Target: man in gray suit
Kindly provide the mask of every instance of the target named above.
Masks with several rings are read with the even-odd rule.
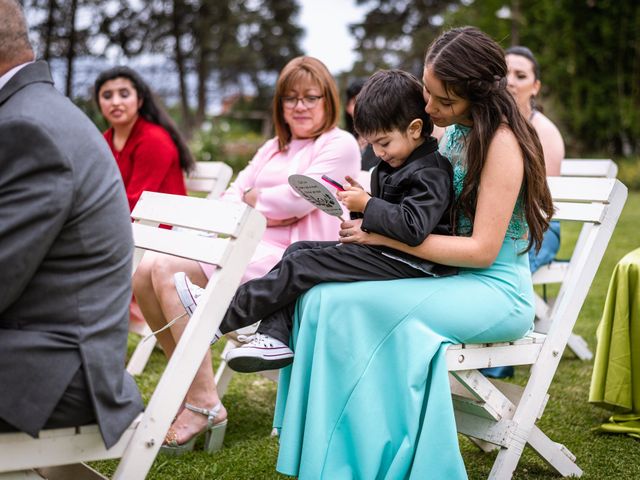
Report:
[[[132,253],[133,249],[128,205],[119,173],[106,143],[94,125],[67,98],[56,92],[46,62],[35,62],[22,9],[15,0],[0,0],[0,382],[3,392],[0,396],[0,430],[21,430],[35,437],[42,428],[73,426],[98,422],[106,447],[112,446],[143,407],[135,382],[124,370],[126,347]]]

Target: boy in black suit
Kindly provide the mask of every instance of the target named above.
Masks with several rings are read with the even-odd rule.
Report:
[[[372,195],[367,193],[351,179],[346,179],[353,185],[337,195],[351,212],[362,216],[362,230],[378,233],[412,246],[420,245],[430,233],[451,234],[450,212],[453,196],[451,163],[439,153],[436,139],[432,137],[433,123],[426,112],[421,83],[412,75],[398,70],[378,71],[368,80],[357,98],[354,116],[355,126],[359,133],[371,143],[376,154],[381,159],[372,176]],[[261,321],[258,331],[251,342],[229,352],[226,359],[230,367],[236,371],[249,372],[280,368],[292,362],[293,352],[288,346],[294,308],[297,298],[315,285],[326,282],[343,282],[452,275],[457,269],[417,258],[389,248],[352,243],[318,242],[298,242],[289,247],[281,261],[266,275],[240,286],[216,334],[216,339],[223,334]],[[175,285],[186,309],[199,295],[201,290],[178,272]]]

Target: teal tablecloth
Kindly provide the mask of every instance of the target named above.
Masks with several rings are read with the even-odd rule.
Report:
[[[602,318],[597,331],[597,347],[590,390],[589,401],[613,412],[609,422],[599,426],[598,430],[615,433],[626,433],[640,438],[640,248],[629,253],[619,261],[614,271],[610,282]]]

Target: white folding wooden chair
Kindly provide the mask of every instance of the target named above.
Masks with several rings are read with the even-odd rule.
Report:
[[[543,298],[536,294],[536,302],[537,330],[544,332],[548,330],[550,306],[546,294],[547,285],[562,283],[567,273],[568,261],[555,260],[550,263],[541,267],[533,275],[533,281],[535,285],[543,285],[544,293]],[[561,164],[561,176],[576,177],[611,178],[616,178],[618,166],[611,159],[564,159]],[[593,356],[586,341],[579,335],[572,333],[568,342],[569,347],[581,360],[591,360]],[[550,188],[554,187],[555,178],[550,176]],[[578,240],[576,248],[581,244]]]
[[[212,199],[219,198],[221,194],[225,191],[233,173],[230,166],[222,162],[202,162],[196,162],[196,167],[185,179],[185,183],[188,191],[192,193],[199,193],[206,194],[206,199]],[[154,336],[145,342],[139,342],[136,347],[127,366],[129,373],[133,375],[138,375],[142,373],[157,342]],[[142,332],[142,336],[146,337],[152,333],[146,324]]]
[[[186,188],[190,192],[206,193],[207,198],[218,198],[225,190],[232,176],[232,168],[228,165],[222,162],[204,161],[198,161],[195,168],[185,179]]]
[[[144,479],[152,464],[174,416],[188,389],[218,327],[266,226],[265,218],[247,205],[182,196],[144,192],[132,213],[135,222],[132,226],[136,248],[136,266],[145,249],[193,259],[212,264],[218,267],[209,281],[197,308],[187,326],[145,410],[125,432],[117,444],[108,450],[104,446],[97,425],[43,431],[37,440],[23,433],[0,433],[0,473],[0,479],[19,478],[43,478],[35,473],[34,468],[50,478],[105,478],[86,466],[83,462],[122,457],[113,479]],[[158,223],[182,227],[178,230],[157,229]],[[215,233],[217,237],[205,234]]]
[[[576,464],[574,455],[564,446],[549,439],[536,425],[536,421],[541,417],[548,398],[547,393],[572,330],[586,297],[626,200],[628,190],[622,183],[614,179],[574,178],[555,177],[551,184],[556,211],[555,218],[564,221],[577,221],[583,224],[579,242],[567,266],[567,271],[558,296],[548,315],[549,327],[547,334],[533,333],[513,342],[494,344],[451,345],[447,351],[447,364],[449,370],[458,431],[468,436],[483,450],[499,449],[489,479],[510,479],[527,444],[562,476],[580,476],[583,472]],[[524,388],[509,383],[487,379],[476,369],[507,365],[531,365],[530,376]]]

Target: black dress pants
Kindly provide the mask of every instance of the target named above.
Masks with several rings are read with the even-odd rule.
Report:
[[[221,333],[227,333],[250,325],[261,320],[258,332],[269,335],[288,345],[291,330],[295,303],[299,296],[318,284],[329,282],[345,282],[423,277],[426,273],[405,263],[385,256],[380,251],[366,245],[354,244],[336,244],[336,242],[307,242],[295,242],[286,250],[282,259],[273,269],[264,276],[247,282],[239,287],[224,317],[220,327]]]

